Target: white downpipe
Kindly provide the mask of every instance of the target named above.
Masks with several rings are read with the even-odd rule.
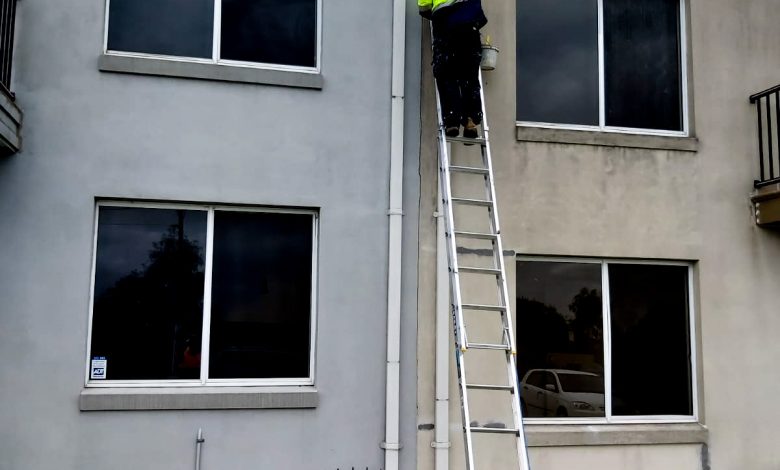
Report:
[[[405,49],[406,42],[405,33],[406,0],[393,0],[392,51],[390,155],[389,206],[388,214],[389,220],[388,275],[387,304],[387,349],[386,380],[386,421],[385,438],[382,446],[385,450],[385,470],[398,470],[400,449],[400,364],[401,290],[403,174]]]
[[[436,216],[437,220],[437,242],[436,257],[437,261],[436,282],[435,357],[435,441],[431,444],[435,449],[435,470],[449,470],[449,385],[450,335],[450,293],[447,250],[446,252],[445,224],[442,203],[441,187],[438,183],[438,203]]]

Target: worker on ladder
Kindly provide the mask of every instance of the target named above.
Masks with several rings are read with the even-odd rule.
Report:
[[[433,27],[433,70],[437,83],[441,102],[443,123],[446,136],[455,137],[459,135],[461,124],[464,128],[463,136],[469,138],[479,137],[477,126],[482,122],[482,107],[478,73],[481,60],[481,43],[479,30],[488,22],[479,0],[418,0],[419,11],[422,16],[432,21]]]

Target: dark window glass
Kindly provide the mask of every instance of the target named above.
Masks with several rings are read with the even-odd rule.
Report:
[[[688,288],[688,268],[683,266],[658,266],[609,264],[611,307],[613,415],[692,415],[691,365],[689,335]]]
[[[606,125],[611,126],[682,131],[682,99],[680,49],[680,9],[679,0],[604,0],[604,24]]]
[[[153,379],[197,379],[200,374],[200,356],[204,270],[204,250],[206,243],[206,212],[186,210],[100,207],[98,227],[92,328],[91,359],[106,358],[106,380]]]
[[[526,383],[540,388],[544,386],[543,381],[543,374],[540,372],[531,372],[526,380]]]
[[[312,67],[316,66],[316,8],[317,4],[316,0],[222,0],[222,22],[221,59]]]
[[[601,377],[592,374],[582,373],[558,373],[558,378],[561,384],[561,388],[566,392],[589,393],[604,394],[604,383]]]
[[[209,378],[288,378],[309,376],[312,255],[312,215],[215,211],[213,261]]]
[[[212,58],[214,0],[111,0],[109,8],[108,50],[202,58]]]
[[[561,401],[552,393],[533,393],[521,386],[521,395],[527,416],[533,417],[546,416],[605,417],[603,388],[604,360],[603,325],[601,291],[601,264],[518,261],[517,266],[517,317],[518,373],[521,378],[529,369],[547,369],[549,376],[544,381],[558,386],[549,370],[555,370],[559,373],[578,371],[588,373],[602,384],[600,393],[574,394]]]
[[[598,0],[517,0],[517,120],[524,121],[593,125],[599,125]]]
[[[558,388],[557,383],[555,379],[555,375],[551,372],[545,372],[544,377],[544,383],[545,387],[550,388],[552,392],[553,391],[557,392]]]

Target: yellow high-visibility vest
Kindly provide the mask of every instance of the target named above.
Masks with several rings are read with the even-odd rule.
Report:
[[[421,13],[429,11],[434,12],[438,11],[441,8],[449,6],[464,0],[418,0],[418,6]]]

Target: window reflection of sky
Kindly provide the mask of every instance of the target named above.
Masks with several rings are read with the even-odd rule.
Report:
[[[517,0],[517,118],[521,121],[598,125],[599,116],[598,23],[598,0]]]
[[[154,244],[160,241],[170,228],[178,224],[177,210],[115,207],[101,207],[99,217],[97,259],[95,281],[95,298],[99,297],[108,289],[114,286],[116,282],[134,271],[141,271],[149,262],[149,254],[154,250]],[[206,244],[206,211],[185,210],[183,220],[186,237],[203,249]]]

